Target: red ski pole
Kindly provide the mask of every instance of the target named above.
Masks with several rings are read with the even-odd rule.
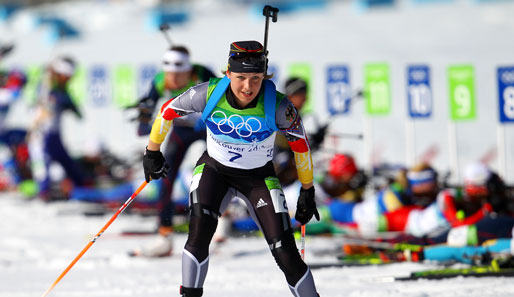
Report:
[[[118,216],[120,214],[125,210],[148,183],[145,180],[139,187],[131,196],[118,210],[102,228],[94,237],[83,249],[59,276],[51,286],[43,293],[42,297],[45,297],[69,271],[96,241]]]

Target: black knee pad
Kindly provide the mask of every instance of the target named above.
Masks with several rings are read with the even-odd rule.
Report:
[[[203,294],[203,288],[190,288],[180,286],[180,293],[182,297],[201,297]]]
[[[288,283],[293,286],[301,279],[307,270],[307,266],[301,258],[295,243],[292,233],[288,232],[289,233],[285,233],[283,237],[279,239],[274,239],[270,245],[272,254],[274,257],[277,264],[284,274]]]
[[[189,226],[189,235],[186,243],[185,248],[196,257],[199,262],[201,262],[207,258],[209,251],[209,246],[217,227],[219,214],[211,210],[204,208],[199,204],[194,204],[191,211]]]

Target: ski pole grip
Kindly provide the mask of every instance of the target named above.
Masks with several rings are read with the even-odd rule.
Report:
[[[159,26],[159,30],[161,31],[165,31],[170,29],[170,28],[169,24],[165,23],[163,23]]]
[[[277,20],[279,9],[275,7],[273,7],[269,5],[265,5],[263,9],[263,15],[267,17],[271,17],[273,22],[277,22]]]

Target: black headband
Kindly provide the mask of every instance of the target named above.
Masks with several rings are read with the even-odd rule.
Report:
[[[261,73],[265,72],[266,64],[266,60],[264,56],[260,57],[256,57],[236,58],[229,58],[229,60],[227,69],[232,72],[251,73]]]

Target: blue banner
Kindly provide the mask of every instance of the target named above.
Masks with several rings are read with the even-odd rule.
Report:
[[[149,64],[141,66],[139,75],[138,84],[138,98],[142,98],[140,97],[147,95],[150,89],[151,83],[155,76],[158,72],[158,68],[156,65]]]
[[[498,67],[497,75],[498,79],[499,108],[499,119],[501,123],[514,122],[514,66],[509,67]]]
[[[349,71],[347,66],[336,65],[338,66],[329,66],[327,70],[327,105],[330,115],[345,114],[349,112],[352,97],[350,84]]]
[[[395,4],[395,0],[358,0],[353,2],[356,9],[361,12],[369,10],[374,8],[385,7],[393,7]]]
[[[104,106],[108,103],[109,99],[110,90],[107,71],[106,67],[101,65],[97,65],[91,67],[89,74],[89,94],[93,105],[98,106]]]
[[[430,85],[430,70],[428,66],[424,65],[410,65],[407,69],[408,84],[407,86],[408,104],[409,116],[412,118],[428,118],[431,116],[433,107],[432,91]]]

